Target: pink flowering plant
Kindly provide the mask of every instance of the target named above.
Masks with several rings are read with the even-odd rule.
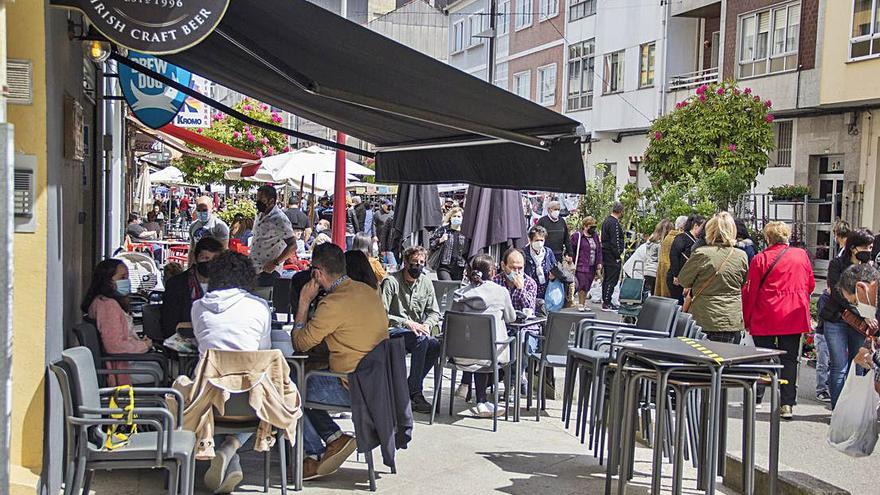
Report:
[[[203,135],[245,151],[250,152],[258,156],[265,157],[279,153],[279,150],[289,151],[288,140],[285,135],[249,125],[237,119],[216,111],[212,116],[211,127],[196,130]],[[232,185],[247,186],[253,183],[229,181],[224,180],[225,171],[235,165],[229,163],[184,156],[173,163],[183,172],[186,181],[195,184],[226,183]],[[259,121],[278,125],[284,121],[278,113],[271,112],[269,106],[250,99],[244,99],[233,108]]]
[[[773,127],[772,102],[763,100],[748,88],[741,90],[731,81],[699,86],[692,96],[676,105],[674,110],[655,120],[648,133],[648,148],[643,162],[654,187],[682,186],[708,198],[720,209],[729,208],[743,194],[749,191],[757,176],[767,168],[768,154],[776,147]]]

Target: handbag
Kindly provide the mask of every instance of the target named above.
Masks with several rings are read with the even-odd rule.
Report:
[[[441,262],[442,252],[443,246],[441,246],[436,249],[429,254],[427,261],[427,265],[429,269],[435,272],[439,269]]]
[[[109,401],[109,409],[121,409],[118,405],[118,400],[121,393],[126,393],[127,404],[122,409],[123,413],[111,413],[111,418],[115,420],[124,420],[124,423],[115,423],[108,426],[106,432],[106,439],[103,447],[106,450],[114,450],[128,444],[131,437],[137,433],[137,424],[134,423],[134,400],[134,390],[131,385],[122,385],[116,387]]]
[[[700,288],[699,292],[693,293],[693,291],[689,291],[684,300],[682,307],[682,312],[688,313],[693,300],[695,299],[712,283],[730,258],[736,248],[731,248],[730,252],[716,271]]]

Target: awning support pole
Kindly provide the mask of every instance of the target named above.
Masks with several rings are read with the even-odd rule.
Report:
[[[344,251],[346,250],[345,234],[346,228],[346,200],[345,196],[346,176],[345,152],[339,147],[337,147],[336,155],[335,178],[333,208],[332,237],[332,242],[338,246]],[[337,130],[336,141],[340,144],[344,144],[346,139],[345,134]]]
[[[120,63],[130,68],[177,90],[224,113],[251,125],[333,148],[341,147],[347,152],[370,158],[376,157],[374,153],[359,148],[337,143],[333,141],[275,125],[255,119],[235,110],[180,83],[159,73],[130,60],[116,53],[112,53],[110,57]]]

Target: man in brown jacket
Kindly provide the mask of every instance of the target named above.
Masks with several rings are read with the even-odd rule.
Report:
[[[315,248],[311,261],[312,279],[301,291],[292,340],[297,351],[307,351],[325,341],[330,352],[329,363],[331,372],[349,373],[355,370],[360,360],[379,343],[388,338],[388,319],[381,299],[377,291],[365,284],[347,278],[344,253],[338,246],[326,243]],[[305,408],[304,446],[307,457],[304,462],[304,480],[312,479],[333,474],[356,448],[355,437],[343,433],[327,412]],[[351,402],[347,384],[335,377],[313,376],[305,386],[307,401],[348,406]],[[321,288],[328,294],[319,302],[312,317],[308,318],[308,307]]]

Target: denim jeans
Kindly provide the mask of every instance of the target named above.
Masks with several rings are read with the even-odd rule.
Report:
[[[843,321],[837,322],[824,321],[824,335],[829,355],[829,375],[828,384],[830,389],[832,409],[835,407],[848,373],[850,364],[857,354],[859,348],[863,345],[865,338]],[[862,375],[863,370],[859,370]]]
[[[341,429],[333,420],[327,411],[304,408],[304,450],[306,455],[320,457],[326,449],[325,443],[332,440]],[[335,377],[321,376],[313,376],[308,379],[306,389],[306,397],[309,402],[343,406],[351,406],[350,392],[343,387],[341,380]]]
[[[422,393],[424,379],[437,362],[441,349],[440,343],[436,338],[429,336],[419,335],[409,329],[401,328],[393,328],[389,330],[390,337],[395,338],[395,337],[404,338],[406,351],[411,354],[410,372],[408,382],[410,396],[417,394]]]
[[[829,388],[829,352],[824,334],[814,334],[814,340],[816,351],[816,394],[825,393],[830,393]]]

